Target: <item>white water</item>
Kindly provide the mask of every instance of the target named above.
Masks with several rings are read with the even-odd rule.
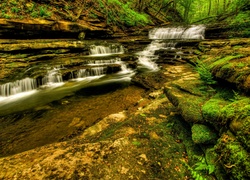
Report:
[[[60,68],[54,68],[51,70],[49,70],[45,76],[44,78],[43,76],[42,83],[42,87],[55,87],[62,86],[64,84],[62,76],[60,72]]]
[[[113,58],[115,59],[101,60],[89,60],[87,64],[88,65],[92,66],[99,65],[103,65],[116,64],[120,64],[121,60],[121,58]]]
[[[155,51],[162,49],[171,49],[169,50],[175,49],[176,42],[171,42],[165,43],[159,40],[154,40],[142,51],[136,54],[140,55],[138,57],[138,64],[139,64],[141,68],[146,69],[150,71],[158,71],[159,69],[159,68],[155,61],[156,60],[158,59],[158,56],[155,55]]]
[[[106,74],[107,68],[105,67],[92,67],[94,68],[84,69],[80,69],[77,74],[77,78],[81,78],[91,76],[98,76]]]
[[[150,31],[149,34],[149,39],[204,39],[205,37],[205,26],[201,25],[193,25],[193,26],[185,28],[185,27],[166,28],[156,28]]]
[[[105,56],[115,54],[122,54],[124,53],[124,49],[123,46],[119,45],[103,46],[98,45],[98,46],[93,45],[93,46],[90,47],[90,55],[93,56]]]
[[[193,25],[193,26],[186,28],[182,27],[168,28],[158,28],[152,29],[149,33],[149,39],[153,40],[144,50],[138,53],[138,60],[139,68],[146,69],[152,71],[158,71],[159,69],[158,65],[154,61],[159,58],[155,55],[155,51],[162,49],[174,50],[177,43],[172,41],[167,43],[163,42],[163,40],[170,39],[168,40],[179,39],[204,39],[205,31],[205,26],[201,25]],[[182,52],[180,51],[176,54],[175,58],[181,58]]]
[[[5,83],[7,84],[0,85],[0,96],[5,97],[6,97],[20,93],[25,92],[31,91],[37,88],[37,84],[35,79],[27,78],[24,79],[15,81],[16,82]]]

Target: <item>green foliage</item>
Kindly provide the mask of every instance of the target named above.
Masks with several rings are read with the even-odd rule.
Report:
[[[51,15],[51,11],[50,13],[47,9],[47,7],[41,6],[39,8],[39,13],[40,17],[50,17]]]
[[[187,164],[187,163],[183,161],[183,164],[187,167],[190,172],[193,179],[198,180],[208,180],[206,178],[202,176],[200,172],[198,170],[194,169]]]
[[[166,95],[165,94],[161,94],[159,97],[159,99],[167,98],[166,97]]]
[[[201,61],[198,61],[197,65],[196,63],[196,68],[195,68],[198,73],[199,73],[200,77],[205,83],[210,85],[212,84],[216,84],[216,82],[217,81],[213,80],[213,76],[206,65]]]
[[[249,19],[250,15],[250,11],[245,11],[247,12],[241,12],[236,16],[232,18],[228,19],[228,22],[232,28],[237,34],[235,34],[235,36],[238,36],[238,34],[241,34],[242,37],[250,37],[250,21]]]
[[[146,117],[146,114],[141,113],[140,116],[145,117]]]
[[[136,26],[141,25],[143,26],[149,23],[148,17],[144,14],[139,13],[130,8],[130,3],[126,3],[126,4],[123,3],[118,0],[108,0],[108,5],[109,9],[107,11],[107,24],[110,24],[120,26]],[[100,4],[100,8],[102,6],[101,2]]]
[[[1,15],[1,17],[8,19],[9,19],[13,16],[7,14],[4,12],[2,12]]]
[[[20,12],[20,8],[16,7],[12,7],[11,10],[13,13],[17,13]]]
[[[139,141],[135,140],[131,143],[136,146],[140,146],[141,144]]]
[[[212,164],[207,164],[206,159],[202,157],[199,157],[199,162],[198,162],[194,165],[196,166],[195,169],[197,171],[205,171],[209,173],[210,174],[212,174],[214,172],[215,168],[216,167]]]
[[[234,95],[234,99],[230,99],[230,100],[235,101],[242,99],[238,92],[237,92],[233,90],[232,90]]]
[[[228,55],[224,57],[221,57],[217,59],[216,60],[214,63],[212,63],[210,68],[212,68],[218,65],[226,65],[230,64],[229,61],[231,61],[231,60],[245,57],[245,55],[239,54],[234,54],[236,55],[232,54],[234,55]]]
[[[15,0],[11,0],[10,3],[12,5],[16,6],[17,5],[17,1]]]
[[[32,13],[31,11],[31,17],[36,18],[40,17],[39,16],[39,13],[37,11],[33,11]]]

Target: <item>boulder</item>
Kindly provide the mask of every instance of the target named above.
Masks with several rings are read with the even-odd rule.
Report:
[[[194,143],[199,144],[215,144],[217,139],[217,135],[215,131],[211,128],[205,125],[201,124],[194,124],[192,127],[192,141],[193,139]]]

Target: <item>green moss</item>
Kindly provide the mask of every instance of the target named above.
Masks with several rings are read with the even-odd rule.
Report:
[[[212,144],[216,142],[217,136],[217,135],[214,130],[213,130],[207,126],[206,126],[202,124],[194,124],[192,127],[192,140],[197,144],[209,144],[213,143]]]
[[[229,55],[225,57],[221,58],[217,60],[209,66],[210,69],[214,68],[216,66],[221,66],[227,63],[230,63],[228,61],[235,59],[241,58],[245,56],[246,55],[239,54],[237,55]]]
[[[221,159],[226,169],[227,173],[231,174],[232,178],[235,179],[239,180],[248,179],[250,176],[250,160],[248,152],[242,147],[240,142],[239,142],[230,134],[223,134],[215,148],[216,148],[217,153],[221,155]]]
[[[244,98],[244,99],[233,102],[223,108],[222,107],[221,114],[221,118],[224,119],[229,119],[230,121],[234,119],[244,118],[250,116],[250,99],[248,98]]]
[[[217,125],[222,123],[218,121],[218,117],[220,116],[221,109],[226,103],[227,105],[227,102],[220,99],[213,98],[211,99],[205,103],[202,107],[202,113],[205,120],[210,123],[216,126]]]
[[[236,65],[236,67],[241,68],[245,67],[247,65],[245,63],[241,62],[240,63]]]

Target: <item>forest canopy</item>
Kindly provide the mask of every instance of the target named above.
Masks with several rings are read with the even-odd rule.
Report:
[[[148,24],[157,25],[161,25],[169,22],[174,23],[182,23],[186,24],[197,23],[202,23],[219,22],[229,18],[239,15],[237,18],[237,23],[249,23],[249,16],[250,4],[249,0],[94,0],[24,0],[1,0],[0,6],[2,11],[0,14],[0,18],[13,19],[40,18],[58,20],[62,19],[72,21],[95,19],[105,22],[106,25],[111,26],[129,27],[134,26],[144,26]]]

